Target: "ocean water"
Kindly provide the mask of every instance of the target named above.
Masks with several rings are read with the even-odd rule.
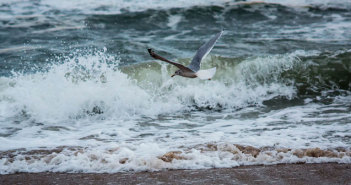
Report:
[[[23,172],[107,172],[148,171],[172,169],[196,169],[232,167],[243,165],[293,163],[319,163],[326,162],[351,163],[351,2],[347,0],[333,0],[263,1],[195,0],[191,1],[111,0],[68,1],[64,0],[6,1],[0,0],[0,174]],[[153,59],[147,54],[147,48],[152,48],[165,58],[188,65],[198,47],[223,28],[225,32],[202,65],[203,69],[217,67],[217,73],[211,81],[170,76],[177,68]]]

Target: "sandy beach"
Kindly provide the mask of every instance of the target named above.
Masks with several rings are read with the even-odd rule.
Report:
[[[151,172],[125,173],[117,173],[111,174],[101,173],[21,173],[5,175],[0,175],[0,184],[6,185],[15,184],[34,184],[38,185],[45,184],[320,184],[351,184],[351,164],[323,163],[325,164],[286,164],[274,165],[252,166],[243,166],[235,168],[210,169],[200,170],[178,170]]]

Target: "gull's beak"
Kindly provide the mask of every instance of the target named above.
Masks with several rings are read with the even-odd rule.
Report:
[[[176,75],[174,74],[172,75],[170,76],[173,77]]]

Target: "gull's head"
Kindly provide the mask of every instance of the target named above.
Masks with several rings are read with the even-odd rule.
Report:
[[[182,73],[182,71],[180,70],[176,70],[178,71],[174,71],[176,72],[172,75],[170,76],[173,77],[177,75],[181,75]]]

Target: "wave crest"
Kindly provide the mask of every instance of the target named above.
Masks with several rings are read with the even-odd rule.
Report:
[[[305,62],[306,58],[313,57],[320,54],[312,53],[303,53],[299,52],[283,55],[275,55],[243,59],[227,59],[219,57],[208,57],[203,63],[203,68],[217,67],[218,72],[212,81],[204,81],[197,79],[189,79],[178,77],[170,79],[169,74],[176,69],[166,64],[148,63],[119,67],[119,60],[102,52],[97,52],[86,55],[77,54],[71,57],[60,58],[45,72],[37,72],[33,74],[17,74],[11,77],[1,77],[0,104],[3,117],[11,117],[20,114],[24,114],[36,120],[53,121],[82,118],[89,116],[106,119],[112,118],[127,118],[135,116],[149,116],[195,110],[233,110],[250,106],[262,106],[265,101],[274,99],[278,97],[289,100],[296,98],[307,89],[319,88],[319,83],[313,81],[315,76],[309,76],[305,73],[313,70],[317,67]],[[329,82],[330,77],[326,76],[324,80]],[[323,70],[330,69],[321,64]],[[179,62],[187,62],[186,58]],[[320,88],[326,88],[323,83]]]

